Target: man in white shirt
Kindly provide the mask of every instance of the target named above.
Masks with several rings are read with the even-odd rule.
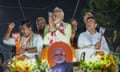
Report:
[[[28,58],[35,58],[35,55],[38,55],[39,57],[43,44],[42,39],[40,35],[36,34],[34,34],[34,32],[32,30],[32,24],[28,21],[23,21],[20,26],[21,34],[23,34],[15,38],[11,37],[10,36],[12,31],[15,26],[15,24],[13,22],[9,24],[7,32],[4,37],[4,38],[3,42],[8,45],[16,46],[17,48],[16,47],[16,52],[20,53],[17,55],[20,56],[24,56]]]
[[[82,52],[85,56],[85,60],[89,59],[90,56],[96,53],[96,51],[102,51],[106,54],[110,53],[109,52],[109,48],[107,43],[103,35],[104,34],[99,33],[96,31],[97,23],[94,17],[89,17],[87,18],[86,29],[87,29],[86,32],[84,32],[79,35],[78,42],[78,46],[80,49],[78,52],[77,57],[80,59]]]

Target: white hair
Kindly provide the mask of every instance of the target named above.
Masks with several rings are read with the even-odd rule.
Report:
[[[64,12],[61,8],[57,7],[56,7],[52,10],[55,11],[60,11],[62,16],[64,16]]]
[[[37,29],[39,29],[38,22],[39,19],[43,19],[44,21],[45,22],[46,22],[44,17],[39,17],[36,19],[36,23]]]

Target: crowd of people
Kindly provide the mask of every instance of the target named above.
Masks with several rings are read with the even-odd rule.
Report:
[[[49,12],[48,23],[48,25],[44,17],[39,17],[36,19],[36,23],[37,31],[35,32],[33,32],[33,27],[30,21],[26,20],[21,22],[20,26],[20,32],[14,33],[12,33],[12,31],[15,27],[15,23],[13,22],[10,23],[8,27],[8,29],[4,37],[3,42],[4,44],[9,45],[16,46],[16,55],[14,55],[18,58],[20,57],[25,58],[32,59],[30,58],[35,58],[36,54],[38,58],[41,59],[42,55],[41,53],[44,48],[49,49],[50,46],[56,42],[63,42],[69,45],[72,51],[72,53],[75,53],[75,58],[77,58],[73,61],[79,61],[82,54],[85,53],[85,61],[92,55],[99,51],[105,54],[109,54],[110,52],[109,47],[106,40],[104,36],[104,32],[103,28],[100,32],[97,32],[96,28],[98,25],[98,23],[95,16],[92,12],[85,12],[83,18],[84,23],[86,28],[86,31],[85,32],[81,32],[78,26],[78,23],[76,19],[71,19],[70,22],[64,22],[64,12],[61,8],[55,7],[52,12]],[[65,54],[64,51],[60,48],[59,48],[55,50],[55,54],[56,53],[62,52],[63,53],[58,55],[54,54],[54,57],[61,56],[63,56],[64,58]],[[65,61],[61,61],[57,63],[59,64],[63,62],[67,65],[66,66],[70,66],[71,68],[71,64],[65,62]],[[69,70],[68,71],[64,70],[65,71],[58,71],[61,72],[69,72],[73,69],[65,67]],[[56,67],[53,67],[53,72],[56,72]],[[58,65],[57,65],[58,67],[60,66]],[[65,65],[63,65],[64,68]],[[12,38],[11,36],[12,34]],[[56,60],[55,62],[57,62]]]

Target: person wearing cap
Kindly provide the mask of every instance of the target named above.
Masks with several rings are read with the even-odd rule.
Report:
[[[21,35],[16,37],[16,35],[15,35],[11,37],[10,36],[12,33],[13,28],[15,27],[15,23],[13,22],[10,23],[8,27],[8,29],[4,37],[3,42],[3,43],[7,45],[16,46],[16,53],[18,57],[20,56],[24,56],[26,58],[35,58],[35,55],[41,56],[40,55],[43,44],[42,38],[39,34],[35,34],[32,29],[32,25],[30,21],[26,20],[24,21],[22,21],[21,25],[20,23],[20,27]]]
[[[37,32],[36,33],[41,35],[43,38],[44,32],[44,30],[46,25],[46,21],[44,17],[38,17],[36,20]]]
[[[67,63],[65,60],[65,53],[63,49],[61,48],[56,48],[53,53],[53,58],[56,63],[57,64],[53,67],[52,68],[52,72],[73,72],[73,64],[71,63]]]
[[[79,57],[80,57],[81,53],[84,53],[85,52],[84,56],[85,54],[85,58],[86,62],[88,58],[89,60],[89,57],[95,53],[97,51],[102,51],[105,53],[103,54],[108,54],[110,51],[107,43],[103,35],[105,33],[100,33],[96,31],[97,23],[96,19],[93,17],[88,17],[87,20],[86,24],[85,22],[86,28],[87,30],[84,32],[80,33],[78,40],[78,47],[80,48],[79,52],[80,53],[76,55]]]
[[[52,10],[54,11],[49,14],[49,19],[48,17],[49,21],[48,19],[49,25],[46,26],[44,32],[44,45],[48,47],[53,44],[53,43],[58,41],[62,41],[68,44],[68,45],[72,45],[70,44],[70,40],[72,33],[72,29],[70,24],[66,23],[63,21],[64,17],[64,13],[62,9],[57,7]]]

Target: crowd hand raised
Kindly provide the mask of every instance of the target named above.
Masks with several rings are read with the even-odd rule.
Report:
[[[48,20],[50,27],[50,31],[54,31],[55,29],[55,25],[53,21],[53,19],[50,15],[49,18],[49,20]]]
[[[9,30],[11,30],[15,27],[15,23],[13,22],[11,22],[8,27]]]

